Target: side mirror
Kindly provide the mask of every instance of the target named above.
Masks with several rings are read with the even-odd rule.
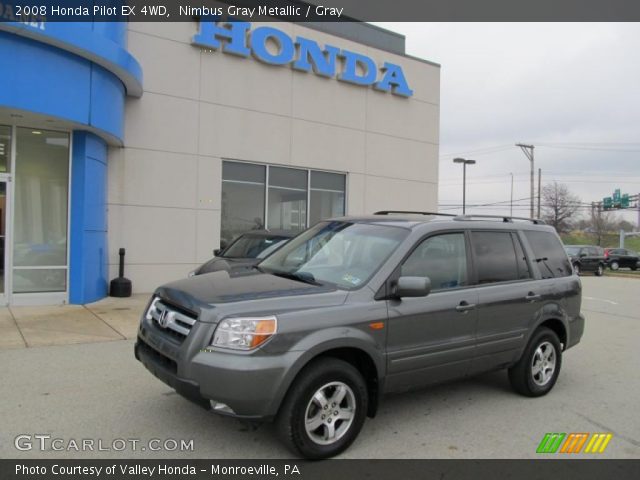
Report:
[[[215,249],[213,250],[213,254],[214,256],[218,256],[221,253],[222,249],[218,248],[220,249]]]
[[[410,297],[425,297],[431,292],[431,280],[427,277],[420,277],[404,276],[399,278],[393,292],[397,298]]]

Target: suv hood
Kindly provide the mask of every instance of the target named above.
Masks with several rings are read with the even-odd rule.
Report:
[[[300,281],[284,278],[267,273],[244,274],[235,276],[226,271],[218,271],[175,281],[158,288],[156,294],[169,302],[199,315],[202,310],[209,310],[217,305],[234,304],[233,309],[230,305],[225,310],[255,312],[263,310],[275,313],[279,310],[304,309],[343,304],[348,292],[339,290],[332,286],[308,284]]]

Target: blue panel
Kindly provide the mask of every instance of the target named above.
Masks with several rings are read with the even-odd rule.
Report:
[[[0,32],[0,68],[2,72],[0,76],[0,105],[54,116],[80,123],[87,124],[89,119],[90,62],[63,51],[9,34]]]
[[[95,64],[92,66],[91,81],[91,108],[89,122],[90,125],[101,130],[110,132],[120,139],[124,137],[124,123],[125,93],[123,84],[115,77],[101,67]]]
[[[122,81],[127,87],[127,94],[138,97],[142,95],[142,70],[139,64],[131,54],[126,51],[126,22],[46,22],[40,26],[17,22],[8,22],[2,21],[0,25],[0,31],[6,31],[22,37],[31,38],[40,43],[49,44],[63,50],[72,52],[80,57],[101,65]]]
[[[95,128],[121,142],[123,137],[125,90],[120,80],[107,70],[85,59],[54,47],[8,33],[0,32],[0,69],[4,72],[0,76],[0,106],[29,111],[70,121]]]
[[[70,273],[69,292],[70,303],[81,304],[93,302],[105,297],[108,290],[107,223],[106,208],[107,196],[107,145],[103,140],[91,133],[75,131],[73,137],[71,199]]]

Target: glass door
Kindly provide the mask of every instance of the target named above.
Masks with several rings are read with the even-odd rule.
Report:
[[[70,138],[69,133],[32,128],[16,127],[16,135],[13,198],[12,260],[13,274],[11,281],[12,289],[12,301],[17,301],[17,295],[47,295],[55,294],[64,300],[67,288],[68,206]]]
[[[8,205],[7,200],[8,197],[7,192],[7,180],[0,180],[0,305],[7,305],[6,286],[6,271],[5,267],[6,263],[7,241],[7,232],[6,228],[7,224],[7,209]]]
[[[8,283],[10,281],[9,257],[10,250],[9,233],[9,225],[11,217],[8,211],[10,204],[10,172],[12,153],[12,127],[0,125],[0,305],[7,305],[9,288]]]

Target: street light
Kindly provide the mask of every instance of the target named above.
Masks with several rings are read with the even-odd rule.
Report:
[[[467,213],[466,212],[466,166],[475,164],[476,162],[475,160],[460,158],[454,158],[452,162],[464,165],[463,166],[463,214]]]

